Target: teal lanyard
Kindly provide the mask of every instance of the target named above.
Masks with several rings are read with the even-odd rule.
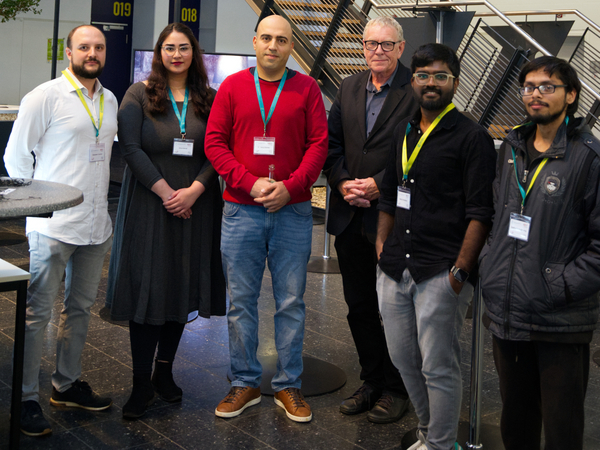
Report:
[[[188,88],[186,85],[185,95],[181,115],[178,109],[177,104],[171,91],[169,87],[168,89],[169,95],[174,111],[179,122],[180,130],[183,139],[185,139],[186,131],[185,124],[185,120],[187,112],[189,92]]]
[[[262,96],[261,92],[260,85],[257,68],[255,68],[254,73],[254,78],[257,95],[263,123],[264,125],[263,137],[267,136],[266,135],[266,129],[267,125],[271,118],[273,113],[279,97],[281,93],[286,80],[288,72],[286,68],[277,90],[277,91],[271,105],[271,107],[268,115],[265,119],[265,110]]]
[[[544,158],[537,168],[527,190],[523,187],[519,179],[517,168],[516,156],[514,147],[511,147],[512,154],[513,158],[513,164],[515,172],[516,179],[521,195],[522,199],[521,208],[521,214],[523,214],[525,203],[527,196],[536,180],[537,177],[543,167],[547,162],[549,158],[548,157]],[[565,125],[568,125],[570,117],[566,116],[565,121]],[[519,125],[513,128],[514,130],[522,125]]]

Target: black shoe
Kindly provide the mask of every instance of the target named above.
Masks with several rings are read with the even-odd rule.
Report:
[[[133,376],[133,388],[129,399],[123,408],[123,418],[128,419],[136,419],[144,415],[147,407],[154,403],[155,399],[155,392],[149,377],[149,374],[145,377]]]
[[[59,392],[53,387],[50,403],[55,406],[63,406],[80,408],[92,411],[100,411],[109,408],[112,404],[112,399],[98,396],[92,389],[87,382],[76,380],[66,392]]]
[[[23,434],[30,436],[40,436],[52,433],[51,426],[44,416],[41,408],[38,402],[33,400],[23,401],[21,405],[21,422],[20,427]]]
[[[381,395],[381,392],[374,389],[367,384],[363,384],[353,395],[343,401],[340,406],[340,412],[347,415],[358,414],[370,410],[374,406]]]
[[[388,393],[383,393],[373,408],[368,413],[367,418],[370,422],[384,424],[396,422],[404,415],[409,403],[409,398],[405,399],[400,397],[394,396]]]
[[[173,380],[172,371],[173,362],[164,362],[155,360],[154,371],[151,381],[154,389],[161,399],[168,402],[180,402],[182,399],[182,389],[177,386]]]

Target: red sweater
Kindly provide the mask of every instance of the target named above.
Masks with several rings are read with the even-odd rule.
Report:
[[[269,164],[275,164],[275,181],[283,181],[291,197],[289,204],[311,200],[310,188],[320,174],[328,152],[328,139],[327,120],[320,90],[313,79],[297,72],[288,71],[288,77],[267,127],[266,137],[275,137],[275,156],[253,154],[254,138],[263,136],[263,125],[253,75],[249,68],[230,76],[221,84],[210,112],[205,139],[205,152],[212,165],[227,184],[224,196],[226,201],[252,205],[258,205],[249,194],[258,177],[267,177]],[[280,82],[259,81],[267,116]]]

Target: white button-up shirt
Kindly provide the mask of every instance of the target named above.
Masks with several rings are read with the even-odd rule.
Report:
[[[112,146],[117,129],[117,113],[118,105],[115,96],[97,81],[93,98],[73,74],[72,77],[81,90],[84,98],[98,125],[100,97],[104,92],[104,113],[102,126],[98,138],[105,147],[105,161],[90,162],[90,144],[96,143],[96,131],[75,89],[64,76],[42,84],[26,95],[23,99],[6,148],[4,159],[6,168],[10,176],[57,182],[73,186],[83,191],[84,199],[83,203],[74,207],[54,212],[52,218],[27,218],[26,233],[36,231],[51,238],[73,245],[92,245],[104,243],[112,234],[112,225],[107,209],[107,197],[110,175],[110,159]]]

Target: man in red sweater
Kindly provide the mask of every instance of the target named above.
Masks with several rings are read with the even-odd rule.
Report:
[[[275,403],[284,409],[289,418],[298,422],[309,422],[312,418],[311,410],[301,394],[302,352],[305,316],[303,297],[306,281],[306,267],[311,251],[312,224],[311,187],[322,169],[328,150],[327,122],[320,89],[312,78],[286,68],[286,64],[293,47],[291,26],[281,16],[269,16],[260,22],[253,40],[258,66],[231,75],[221,85],[214,102],[208,122],[205,143],[205,153],[226,184],[221,246],[230,302],[228,321],[232,382],[232,388],[215,410],[217,416],[227,418],[238,416],[245,408],[259,403],[261,399],[260,387],[262,368],[256,357],[258,342],[258,301],[266,260],[271,273],[276,309],[275,318],[275,341],[278,354],[277,370],[272,382]]]

